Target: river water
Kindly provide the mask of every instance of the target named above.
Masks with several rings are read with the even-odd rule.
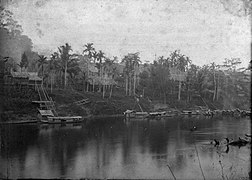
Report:
[[[251,123],[249,118],[217,118],[195,117],[182,117],[178,118],[166,118],[158,120],[125,120],[122,118],[99,119],[76,125],[13,125],[5,125],[0,126],[0,140],[1,144],[0,153],[0,178],[116,178],[139,178],[188,179],[248,179],[250,171],[251,148],[250,144],[242,147],[226,146],[224,140],[225,136],[231,139],[237,139],[244,136],[245,133],[251,134]],[[216,147],[209,142],[214,139],[221,140],[221,145]],[[190,130],[195,126],[196,130]]]

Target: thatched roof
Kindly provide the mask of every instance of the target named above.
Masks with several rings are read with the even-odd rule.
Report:
[[[38,73],[36,72],[13,72],[12,70],[11,75],[13,78],[20,78],[36,81],[42,81],[42,80],[39,76],[38,78]]]

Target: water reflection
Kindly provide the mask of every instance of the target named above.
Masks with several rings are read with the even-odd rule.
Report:
[[[173,178],[171,173],[167,165],[171,168],[177,179],[196,179],[202,178],[195,146],[197,149],[203,172],[206,178],[214,178],[221,179],[224,173],[225,178],[232,178],[247,177],[250,170],[250,145],[241,148],[235,147],[229,147],[228,154],[225,146],[215,147],[209,144],[211,139],[223,139],[227,137],[234,139],[238,139],[238,137],[250,132],[250,119],[234,119],[230,118],[218,119],[188,117],[186,118],[169,118],[157,120],[139,120],[109,119],[99,119],[85,124],[69,125],[64,126],[60,125],[20,125],[4,126],[0,127],[0,139],[1,143],[0,156],[0,176],[14,178],[30,178],[34,177],[47,178],[117,178]],[[189,130],[194,126],[198,128],[194,131]]]

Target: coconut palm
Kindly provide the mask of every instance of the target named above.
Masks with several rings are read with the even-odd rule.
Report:
[[[109,77],[109,81],[108,84],[110,88],[110,96],[109,96],[111,99],[113,88],[113,84],[114,86],[115,81],[114,79],[117,74],[117,69],[115,65],[115,63],[117,59],[117,57],[113,57],[115,58],[112,60],[111,60],[108,58],[106,58],[104,64],[103,62],[104,71],[108,76]]]
[[[60,57],[63,69],[64,69],[64,88],[66,88],[67,84],[67,72],[68,66],[67,66],[70,59],[70,51],[72,51],[71,47],[67,42],[65,45],[58,47],[59,53],[60,53]]]
[[[97,54],[96,53],[97,61],[98,61],[97,66],[99,70],[99,75],[103,74],[102,73],[102,63],[105,58],[106,60],[105,53],[100,50],[99,50]]]
[[[132,54],[132,59],[133,57],[132,61],[133,65],[133,93],[135,96],[136,87],[137,75],[139,68],[139,66],[141,62],[139,55],[139,52]]]
[[[43,81],[44,75],[44,65],[48,63],[47,61],[47,57],[46,57],[43,55],[39,55],[39,59],[36,61],[38,61],[39,75],[41,71],[41,75]]]
[[[95,53],[96,53],[94,46],[93,48],[93,43],[88,43],[85,45],[84,46],[85,49],[83,50],[83,54],[87,54],[89,58],[92,58],[94,54]]]
[[[130,55],[127,55],[123,57],[122,62],[123,63],[125,64],[124,68],[123,72],[124,70],[125,83],[125,87],[126,95],[131,95],[131,79],[132,65],[132,63],[133,65],[132,60],[129,56]]]
[[[57,52],[53,52],[55,53],[51,54],[50,60],[48,62],[48,70],[50,75],[50,79],[51,91],[52,93],[53,88],[55,73],[56,75],[57,69],[60,67],[58,66],[59,54]]]

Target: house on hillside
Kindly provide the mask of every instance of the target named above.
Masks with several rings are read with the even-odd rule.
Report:
[[[36,72],[17,72],[11,71],[9,75],[5,75],[5,84],[9,84],[24,85],[30,85],[34,86],[40,84],[42,84],[42,80],[39,76],[38,78],[38,73]]]

